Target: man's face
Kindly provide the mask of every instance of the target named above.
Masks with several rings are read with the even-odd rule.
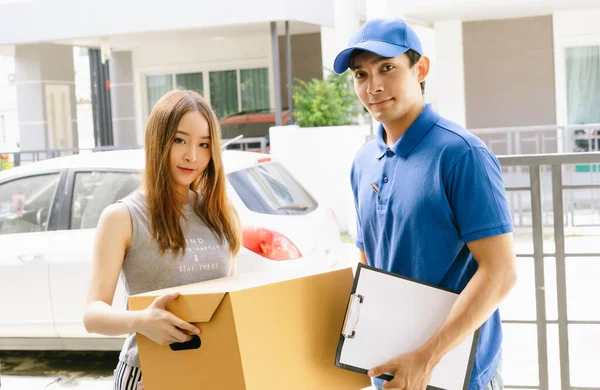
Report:
[[[352,59],[350,65],[354,78],[354,86],[356,93],[364,106],[372,115],[377,122],[386,123],[401,119],[416,104],[422,104],[422,94],[420,84],[426,74],[423,70],[420,61],[411,68],[408,56],[404,54],[391,58],[382,57],[370,52],[362,52]]]

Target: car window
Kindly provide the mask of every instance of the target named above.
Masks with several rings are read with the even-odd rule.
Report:
[[[8,234],[37,232],[46,230],[52,205],[60,177],[58,173],[54,174],[38,175],[17,179],[0,185],[0,234]]]
[[[262,164],[228,174],[228,178],[234,189],[248,209],[252,211],[265,214],[288,215],[304,214],[315,210],[318,205],[317,201],[312,197],[308,193],[280,163],[272,162]]]
[[[102,212],[107,206],[114,203],[130,194],[139,187],[140,179],[140,173],[122,172],[106,172],[97,171],[93,172],[84,172],[76,173],[71,211],[70,226],[70,230],[95,228]]]

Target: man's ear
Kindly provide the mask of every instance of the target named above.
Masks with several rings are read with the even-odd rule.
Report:
[[[430,62],[429,58],[425,56],[421,56],[419,60],[415,65],[416,71],[417,69],[418,82],[421,83],[425,80],[429,72],[430,68]]]

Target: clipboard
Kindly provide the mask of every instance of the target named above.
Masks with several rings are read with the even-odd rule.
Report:
[[[369,369],[384,363],[397,356],[415,350],[425,343],[442,325],[458,297],[458,293],[382,270],[360,263],[357,268],[336,352],[335,365],[340,368],[366,374]],[[468,390],[469,383],[479,338],[480,328],[445,356],[435,368],[427,390]],[[389,374],[379,375],[379,379],[392,380],[393,376]]]

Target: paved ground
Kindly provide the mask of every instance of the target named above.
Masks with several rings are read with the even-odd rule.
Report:
[[[112,375],[115,363],[118,357],[117,352],[26,352],[0,352],[0,358],[2,362],[2,375],[0,375],[0,390],[52,390],[65,389],[112,390]]]
[[[0,390],[9,390],[74,389],[108,390],[112,388],[112,375],[119,352],[6,352],[0,351],[1,370],[0,375]]]

